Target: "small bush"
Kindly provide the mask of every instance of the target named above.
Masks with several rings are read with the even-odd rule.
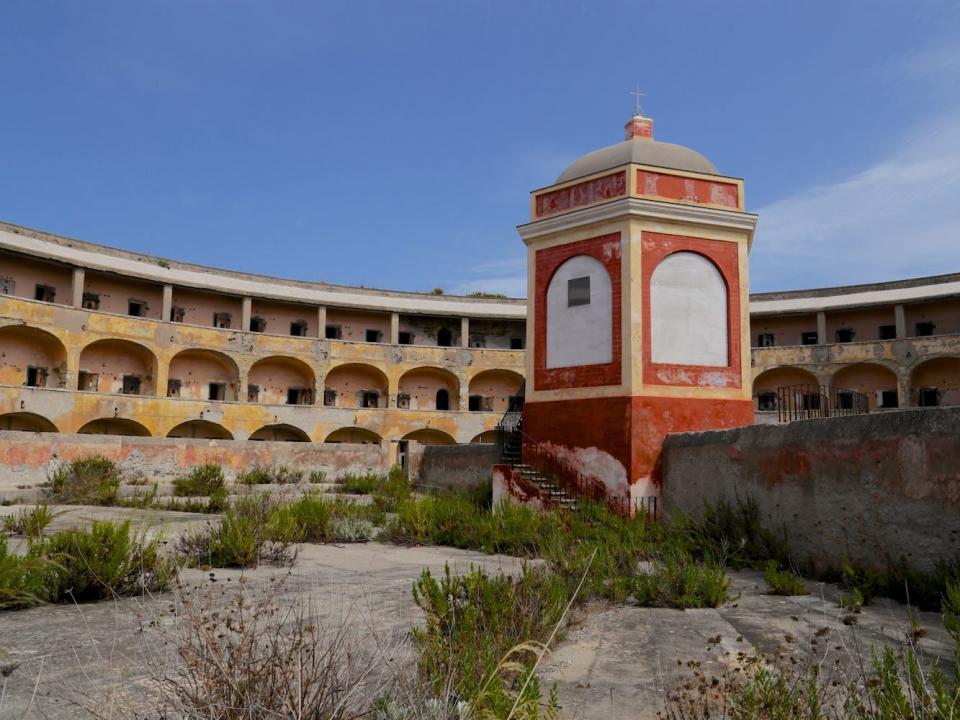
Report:
[[[121,473],[119,467],[112,461],[99,455],[93,457],[75,460],[66,465],[62,465],[49,475],[45,492],[48,499],[55,503],[109,505],[116,503],[121,482]]]
[[[5,535],[0,534],[0,610],[18,609],[41,603],[46,597],[44,585],[45,577],[53,565],[45,559],[34,555],[23,556],[13,555],[8,552],[8,541]]]
[[[327,473],[323,470],[315,469],[310,472],[308,478],[308,482],[311,484],[321,484],[326,482],[327,477]]]
[[[219,464],[205,464],[193,467],[188,475],[179,477],[173,481],[174,495],[180,497],[188,497],[207,496],[225,489],[224,472]]]
[[[400,503],[408,499],[411,495],[410,485],[402,470],[399,466],[393,466],[386,477],[375,488],[372,493],[372,499],[374,504],[387,512],[395,512]]]
[[[41,536],[44,530],[53,521],[53,515],[46,503],[42,503],[32,508],[25,508],[14,514],[6,516],[3,523],[4,531],[24,535],[29,538],[37,538]]]
[[[330,542],[355,543],[368,542],[374,539],[378,533],[378,529],[369,521],[357,518],[336,518],[330,525],[329,532]]]
[[[642,572],[635,577],[633,588],[637,603],[642,606],[653,607],[692,608],[717,607],[732,597],[727,593],[730,582],[724,567],[712,561],[696,562],[680,555],[670,554],[660,561],[655,562],[652,572]]]
[[[349,494],[358,494],[365,495],[370,494],[380,485],[383,480],[382,476],[373,473],[359,474],[354,474],[350,473],[343,476],[340,480],[340,491]]]
[[[804,579],[790,570],[780,570],[775,561],[769,561],[764,571],[764,578],[767,584],[769,594],[775,595],[788,596],[804,595],[807,594]]]
[[[254,466],[240,474],[237,478],[237,482],[250,485],[269,484],[296,484],[301,482],[303,478],[303,471],[290,469],[286,464],[273,467],[265,466]]]
[[[254,466],[239,474],[236,482],[244,484],[251,485],[268,484],[272,483],[272,477],[268,468],[260,466]]]

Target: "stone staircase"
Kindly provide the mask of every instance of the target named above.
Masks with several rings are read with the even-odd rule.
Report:
[[[506,434],[503,440],[502,457],[503,461],[521,474],[524,479],[539,489],[542,495],[548,497],[561,508],[577,511],[577,501],[555,479],[531,466],[522,462],[522,433],[518,430]]]

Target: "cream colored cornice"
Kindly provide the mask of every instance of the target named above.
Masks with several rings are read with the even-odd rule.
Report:
[[[585,225],[606,221],[626,216],[633,216],[741,230],[748,232],[751,246],[758,218],[756,214],[641,199],[628,197],[518,226],[517,231],[526,245],[537,238]]]

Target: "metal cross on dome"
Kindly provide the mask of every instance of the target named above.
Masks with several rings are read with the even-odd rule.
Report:
[[[635,100],[635,108],[634,115],[637,116],[641,115],[640,97],[645,97],[645,94],[640,91],[639,85],[637,85],[634,90],[629,92],[630,95],[634,96]]]

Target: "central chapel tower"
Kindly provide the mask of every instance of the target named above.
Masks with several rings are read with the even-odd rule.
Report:
[[[653,140],[653,120],[637,114],[625,125],[625,141],[590,153],[571,164],[552,185],[531,193],[531,222],[517,228],[528,250],[527,382],[523,419],[524,453],[547,452],[605,485],[607,495],[636,501],[659,494],[661,445],[667,433],[731,427],[752,423],[748,301],[748,255],[758,217],[744,211],[743,180],[721,175],[705,157],[686,147]]]

